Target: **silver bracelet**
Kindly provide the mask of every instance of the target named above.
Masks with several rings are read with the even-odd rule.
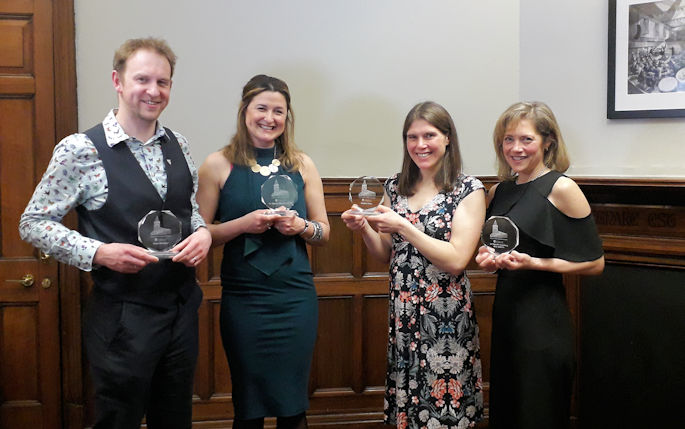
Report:
[[[321,224],[316,221],[312,220],[311,222],[314,228],[314,232],[312,236],[309,238],[313,241],[317,241],[321,240],[323,234],[323,230]]]
[[[309,224],[308,220],[305,218],[303,218],[305,224],[304,228],[299,234],[300,236],[305,233],[308,228]]]

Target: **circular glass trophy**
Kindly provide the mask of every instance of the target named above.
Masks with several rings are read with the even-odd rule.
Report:
[[[356,179],[350,184],[349,191],[349,199],[351,203],[356,205],[360,208],[352,211],[352,213],[359,214],[366,216],[371,216],[379,214],[376,209],[382,202],[384,198],[384,189],[382,184],[377,178],[370,176],[363,176]]]
[[[517,226],[508,217],[500,216],[491,216],[485,223],[481,235],[481,242],[487,247],[491,253],[498,254],[508,253],[515,249],[519,243],[519,231]]]
[[[169,251],[182,239],[182,223],[170,210],[152,210],[138,222],[138,239],[147,249],[153,255],[160,259],[166,259],[171,258],[178,253]]]
[[[269,214],[276,214],[285,216],[296,201],[298,196],[296,186],[290,177],[286,175],[275,175],[268,178],[261,186],[261,199],[265,206],[269,208]]]

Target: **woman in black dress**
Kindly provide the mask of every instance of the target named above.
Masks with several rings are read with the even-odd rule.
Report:
[[[488,195],[488,216],[506,216],[516,224],[519,230],[519,243],[517,248],[509,253],[496,255],[486,246],[479,247],[476,261],[483,270],[498,273],[493,315],[492,348],[490,386],[490,427],[512,429],[551,429],[568,427],[575,361],[573,331],[562,279],[564,273],[596,275],[603,271],[604,261],[602,248],[588,202],[576,183],[562,174],[570,165],[557,120],[547,105],[539,102],[521,102],[511,106],[500,116],[493,133],[500,183],[492,187]]]
[[[230,368],[233,388],[232,397],[235,413],[234,428],[263,428],[265,416],[277,416],[277,428],[305,428],[308,403],[308,382],[317,326],[317,297],[305,244],[321,245],[327,242],[329,229],[321,179],[311,158],[298,149],[293,142],[293,117],[288,86],[282,80],[264,75],[256,75],[244,86],[238,114],[237,131],[228,146],[209,155],[199,170],[199,186],[197,197],[201,213],[208,225],[215,245],[224,244],[221,272],[222,296],[220,315],[221,333]],[[261,185],[273,174],[290,176],[299,194],[290,211],[286,215],[270,214],[261,199]],[[211,224],[216,219],[221,223]]]

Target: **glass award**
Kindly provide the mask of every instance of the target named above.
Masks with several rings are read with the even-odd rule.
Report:
[[[497,255],[511,252],[519,245],[519,231],[517,226],[508,217],[500,216],[491,216],[485,223],[481,235],[481,241],[488,249],[492,253]]]
[[[352,211],[352,213],[359,214],[366,216],[372,216],[379,213],[375,210],[382,202],[384,198],[384,189],[382,184],[377,178],[370,176],[363,176],[356,179],[350,184],[349,191],[349,199],[351,203],[356,205],[360,208]]]
[[[264,205],[269,208],[269,214],[277,214],[283,216],[287,215],[289,210],[296,202],[298,195],[296,187],[294,183],[290,177],[286,175],[273,175],[264,182],[261,187],[261,198]]]
[[[170,259],[179,252],[171,252],[170,249],[174,247],[182,238],[182,223],[170,210],[152,210],[138,222],[138,239],[147,249],[149,253],[160,259]]]

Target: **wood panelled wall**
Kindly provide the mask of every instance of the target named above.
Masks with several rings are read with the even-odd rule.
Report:
[[[570,427],[577,428],[644,428],[645,421],[660,422],[662,428],[678,427],[681,422],[676,410],[683,403],[685,388],[685,339],[685,210],[685,181],[579,179],[579,183],[590,200],[605,247],[607,266],[604,275],[597,277],[566,276],[567,297],[576,328],[578,367]],[[367,256],[361,237],[346,230],[339,215],[350,206],[346,193],[351,179],[324,179],[324,189],[331,228],[331,239],[327,246],[309,248],[320,305],[318,335],[311,373],[309,422],[311,427],[381,428],[387,333],[387,267]],[[233,416],[230,375],[219,334],[219,310],[221,291],[219,276],[221,249],[215,249],[210,259],[199,268],[198,277],[205,296],[200,312],[200,355],[196,376],[194,407],[194,428],[230,428]],[[92,408],[86,362],[81,363],[79,309],[87,288],[87,276],[81,276],[81,295],[67,285],[62,291],[64,382],[65,428],[90,427]],[[488,401],[491,312],[495,289],[495,276],[480,272],[473,264],[468,267],[479,325],[486,405]],[[496,182],[493,177],[481,178],[488,187]],[[274,427],[274,420],[267,420],[267,427]],[[487,419],[477,426],[487,428]]]
[[[578,278],[580,284],[578,304],[579,315],[577,331],[579,349],[577,410],[581,427],[585,429],[634,428],[670,428],[683,427],[682,407],[685,402],[685,299],[685,180],[650,180],[584,179],[578,181],[590,201],[603,242],[607,263],[603,276]]]
[[[311,405],[309,416],[311,426],[358,427],[381,427],[387,332],[387,267],[368,256],[360,236],[347,230],[340,219],[340,214],[349,207],[347,192],[351,179],[324,179],[324,188],[331,229],[331,239],[327,246],[309,248],[320,305],[318,337],[310,383]],[[685,250],[685,181],[579,179],[578,181],[591,202],[606,251],[607,267],[612,273],[610,280],[615,285],[617,280],[613,266],[638,266],[644,269],[676,269],[677,273],[669,279],[684,286]],[[228,427],[231,421],[230,378],[219,336],[218,317],[220,298],[219,270],[221,255],[217,248],[210,262],[201,268],[199,275],[205,294],[205,302],[201,310],[201,355],[196,381],[195,417],[198,427]],[[583,368],[593,375],[597,365],[583,360],[589,354],[583,347],[602,335],[601,326],[616,304],[612,301],[588,303],[583,289],[588,280],[577,276],[566,276],[567,296],[576,327],[578,364],[576,390],[572,406],[572,427],[589,428],[610,410],[586,405],[583,393],[595,403],[599,400],[589,393],[599,381],[584,375]],[[473,263],[468,268],[481,335],[480,340],[484,374],[485,398],[488,403],[491,318],[495,277],[479,271]],[[584,305],[600,311],[593,315],[592,323],[600,326],[590,331],[584,324]],[[591,281],[595,289],[605,290],[601,276]],[[488,187],[495,183],[495,177],[484,177],[483,181]],[[685,326],[674,326],[675,332],[683,332]],[[619,320],[631,314],[611,315]],[[614,374],[616,382],[627,374]],[[487,427],[485,420],[479,427]],[[685,296],[685,287],[679,293]]]
[[[647,420],[663,422],[662,428],[672,427],[685,391],[685,365],[681,364],[685,351],[685,239],[685,181],[579,179],[579,183],[591,202],[604,243],[607,265],[605,275],[592,278],[566,276],[567,296],[576,328],[578,365],[576,389],[572,405],[572,428],[642,428]],[[350,179],[324,179],[324,189],[331,228],[331,239],[327,246],[309,248],[320,305],[318,335],[311,375],[309,420],[312,427],[382,428],[383,391],[387,334],[387,267],[367,256],[361,238],[344,227],[339,216],[349,206],[347,191]],[[221,249],[215,249],[210,260],[199,268],[198,277],[206,298],[200,310],[200,357],[196,375],[194,417],[196,428],[229,428],[233,417],[230,376],[219,335],[220,276]],[[65,428],[90,427],[92,409],[86,364],[81,362],[79,310],[87,285],[86,276],[82,276],[80,292],[64,283],[61,294],[63,334]],[[479,325],[486,405],[488,392],[491,316],[495,278],[472,265],[468,268]],[[496,182],[494,178],[481,178],[488,187]],[[487,427],[487,419],[478,426]]]
[[[640,267],[642,278],[663,277],[667,282],[651,288],[657,294],[660,286],[669,288],[676,297],[685,298],[685,181],[580,179],[578,181],[591,203],[605,247],[608,275],[590,278],[566,275],[567,296],[576,328],[578,365],[576,388],[572,405],[572,428],[613,428],[616,415],[636,417],[623,408],[637,397],[619,393],[626,379],[640,379],[633,373],[644,369],[640,367],[609,368],[598,356],[612,355],[613,350],[597,347],[606,334],[604,326],[611,324],[625,325],[631,318],[631,312],[615,313],[624,296],[607,294],[611,286],[621,288],[621,284],[635,278],[632,268]],[[387,332],[387,267],[368,257],[361,238],[347,230],[340,219],[340,214],[349,207],[347,192],[351,179],[324,179],[324,189],[331,228],[331,239],[326,247],[309,248],[320,305],[318,338],[310,381],[311,405],[309,416],[311,426],[356,427],[381,427]],[[221,255],[218,251],[200,274],[207,301],[202,309],[202,357],[198,368],[196,410],[197,427],[228,427],[232,413],[230,406],[230,380],[218,333],[219,277],[218,270]],[[495,280],[494,276],[481,272],[472,264],[468,268],[480,330],[486,405],[488,400],[491,318]],[[666,364],[661,372],[681,367],[679,358],[683,353],[665,356],[650,348],[655,343],[660,346],[658,338],[672,338],[685,330],[685,322],[680,317],[673,326],[663,325],[662,332],[641,343],[643,350],[627,350]],[[679,397],[651,392],[651,395],[636,395],[644,402],[631,404],[634,410],[664,409]],[[685,377],[669,379],[663,392],[685,391]],[[637,423],[641,419],[622,418],[621,428],[646,427]],[[668,350],[684,352],[681,343],[670,344]],[[483,181],[488,187],[497,181],[492,177],[483,177]],[[650,300],[639,301],[649,314]],[[651,285],[644,285],[643,294],[649,295]],[[632,332],[627,331],[623,335],[629,344]],[[633,386],[633,391],[641,391],[641,386]],[[487,419],[478,426],[487,427]]]

